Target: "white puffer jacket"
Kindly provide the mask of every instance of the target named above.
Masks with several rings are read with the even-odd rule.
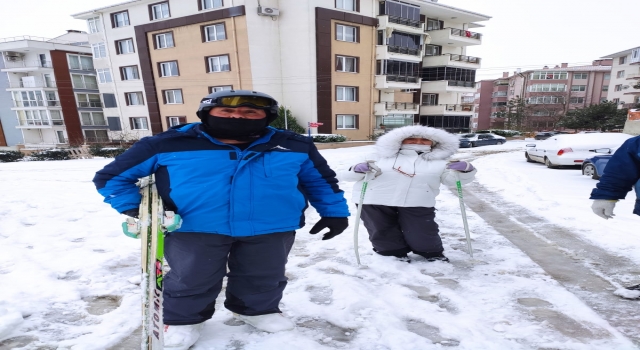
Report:
[[[441,183],[450,186],[456,184],[455,171],[446,169],[447,159],[457,151],[459,146],[459,139],[454,135],[442,130],[423,126],[409,126],[396,129],[380,137],[376,143],[376,152],[360,162],[374,160],[383,173],[379,176],[371,179],[368,185],[363,204],[371,204],[404,207],[434,207]],[[434,141],[431,152],[419,154],[412,150],[400,150],[401,144],[403,140],[412,137],[419,137]],[[356,181],[351,199],[356,203],[359,203],[364,174],[354,172],[353,167],[348,171],[344,171],[339,174],[339,179],[343,181]],[[458,172],[461,183],[468,183],[473,181],[477,169],[467,173]],[[412,178],[393,169],[399,169],[408,174],[415,174]]]

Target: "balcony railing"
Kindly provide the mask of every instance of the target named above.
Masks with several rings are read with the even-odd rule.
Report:
[[[56,83],[54,82],[36,81],[22,81],[18,82],[10,82],[9,85],[10,88],[56,88]]]
[[[446,55],[451,55],[450,60],[453,61],[457,61],[470,63],[475,64],[480,64],[481,60],[480,58],[476,57],[454,54],[443,54]]]
[[[640,73],[634,73],[636,74],[631,74],[627,75],[626,79],[628,80],[633,79],[640,79]]]
[[[62,126],[64,125],[64,121],[60,119],[51,120],[47,119],[40,120],[26,119],[23,119],[19,120],[19,125],[22,126]]]
[[[94,101],[96,102],[78,102],[78,107],[83,108],[100,108],[102,107],[102,103],[98,101]]]
[[[45,101],[41,100],[33,101],[34,100],[28,101],[17,101],[13,100],[13,106],[16,107],[59,107],[60,105],[60,101],[50,100]]]
[[[419,104],[407,102],[385,102],[385,109],[388,110],[413,110],[417,109],[418,105]]]
[[[18,61],[16,62],[5,62],[5,69],[18,68],[52,68],[52,64],[51,61]]]
[[[423,104],[423,106],[433,106],[431,107],[438,106],[443,107],[445,111],[452,112],[472,112],[473,110],[473,105],[471,104],[440,104],[436,105],[432,104]]]
[[[474,88],[475,86],[475,82],[468,82],[462,81],[448,80],[448,86],[452,86],[465,87]]]
[[[104,121],[90,121],[82,122],[82,126],[106,126],[108,125],[106,120],[102,120]]]
[[[389,15],[389,22],[414,27],[419,29],[422,25],[421,21],[417,21],[405,18]]]
[[[64,44],[78,46],[89,46],[89,42],[77,42],[52,38],[48,38],[33,36],[18,36],[15,37],[0,38],[0,43],[4,43],[20,41],[27,40],[32,41],[49,42],[47,43]]]
[[[107,137],[85,137],[85,142],[90,143],[106,143],[110,142],[109,138]]]
[[[73,86],[74,89],[82,89],[99,90],[98,85],[97,83],[93,83],[85,82],[83,83],[74,83]]]
[[[386,75],[386,81],[389,82],[395,82],[414,83],[418,83],[419,81],[419,77],[412,76],[392,75]]]
[[[473,39],[477,39],[480,40],[482,36],[482,34],[476,32],[472,32],[467,30],[452,28],[448,28],[451,29],[451,34],[457,36],[465,37]]]
[[[421,51],[420,48],[410,48],[406,47],[389,45],[388,50],[389,52],[405,54],[419,56],[421,55]]]

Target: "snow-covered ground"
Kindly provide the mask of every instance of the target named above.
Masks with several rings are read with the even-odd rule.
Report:
[[[282,304],[282,310],[298,324],[296,330],[274,334],[263,333],[233,319],[219,298],[215,317],[206,323],[202,338],[192,349],[280,350],[293,349],[326,349],[399,350],[455,348],[466,349],[636,349],[636,345],[607,323],[602,317],[567,290],[471,210],[467,210],[474,249],[474,261],[468,257],[457,196],[443,187],[436,212],[450,265],[442,262],[429,263],[414,255],[410,264],[373,254],[363,226],[360,231],[360,251],[364,269],[357,268],[354,258],[352,228],[332,240],[322,241],[307,231],[319,218],[311,208],[306,218],[309,225],[299,231],[287,268],[289,282]],[[137,349],[134,333],[140,326],[139,264],[140,242],[122,235],[119,227],[123,218],[104,203],[91,184],[93,173],[110,161],[106,159],[64,161],[0,163],[0,248],[0,349]],[[456,158],[476,157],[477,181],[505,200],[529,208],[534,215],[578,233],[587,241],[638,262],[640,258],[640,242],[637,238],[638,217],[632,214],[633,196],[617,205],[615,219],[606,221],[592,214],[588,195],[596,182],[574,169],[552,170],[538,164],[526,163],[523,154],[524,142],[511,141],[503,145],[461,150]],[[372,151],[373,146],[320,151],[336,171],[345,169]],[[340,183],[349,199],[353,183]]]

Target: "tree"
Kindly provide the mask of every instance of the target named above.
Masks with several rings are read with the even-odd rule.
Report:
[[[306,129],[299,125],[296,118],[292,114],[290,110],[285,108],[284,106],[280,106],[278,112],[278,116],[270,125],[270,126],[281,129],[285,129],[285,113],[287,118],[287,122],[286,129],[297,133],[304,134],[306,131]]]
[[[500,108],[500,111],[496,112],[496,117],[501,118],[505,118],[505,129],[512,130],[525,131],[525,127],[527,124],[527,113],[528,107],[525,99],[521,98],[511,98],[507,103],[507,105]]]
[[[567,128],[576,129],[589,129],[606,131],[616,129],[621,129],[624,125],[627,116],[628,108],[618,109],[618,103],[606,101],[599,104],[589,106],[585,108],[577,109],[567,112],[566,116],[560,120],[559,124]]]
[[[567,105],[567,101],[564,95],[544,95],[540,96],[537,96],[537,103],[529,105],[527,112],[528,116],[527,121],[527,131],[538,131],[541,129],[554,129],[559,121],[564,117]],[[542,122],[544,125],[540,126]]]

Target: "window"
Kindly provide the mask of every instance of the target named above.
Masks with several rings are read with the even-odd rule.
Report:
[[[356,2],[358,1],[356,0],[336,0],[335,5],[336,9],[341,9],[349,11],[358,11]]]
[[[181,89],[175,89],[173,90],[165,90],[163,94],[164,96],[164,100],[165,104],[183,104],[182,91]]]
[[[130,120],[130,126],[132,130],[148,130],[148,125],[147,118],[145,117],[131,117]]]
[[[391,60],[377,60],[376,65],[376,75],[386,75],[387,81],[394,81],[410,83],[418,83],[420,78],[421,63],[401,61]],[[446,79],[439,79],[442,77],[438,74],[434,74],[433,77],[438,77],[434,80],[448,80]],[[428,70],[425,70],[425,76],[432,76],[428,72]],[[462,75],[455,75],[460,79],[462,79]],[[475,76],[473,76],[474,80]]]
[[[170,127],[176,126],[177,125],[186,124],[186,117],[184,116],[179,116],[173,117],[169,116],[171,117],[167,117],[167,125]]]
[[[97,74],[99,83],[108,83],[112,82],[112,76],[110,70],[111,69],[98,69],[96,70]]]
[[[101,142],[108,142],[109,140],[107,130],[84,130],[85,140],[88,142],[94,142],[92,143]]]
[[[215,72],[230,71],[229,59],[229,55],[223,55],[219,56],[207,57],[208,68],[207,72],[212,73],[210,72]]]
[[[528,87],[528,91],[531,92],[547,92],[551,91],[555,92],[558,91],[563,92],[561,91],[566,91],[566,85],[564,84],[533,84]]]
[[[103,107],[106,108],[116,108],[117,106],[117,100],[115,94],[109,93],[103,93],[102,95]]]
[[[574,73],[573,78],[576,79],[587,79],[588,77],[588,73]]]
[[[82,125],[85,126],[105,126],[107,125],[106,120],[103,113],[101,112],[82,112],[80,113]]]
[[[578,91],[586,91],[586,85],[572,85],[571,87],[571,91],[575,92]]]
[[[174,47],[173,33],[172,32],[168,32],[166,33],[156,34],[155,37],[155,47],[156,49],[160,49]]]
[[[100,42],[102,43],[92,44],[93,56],[94,60],[96,58],[104,58],[107,56],[105,42]]]
[[[99,94],[76,94],[77,99],[78,103],[78,107],[87,108],[100,108],[102,107],[102,103]]]
[[[433,106],[438,105],[438,94],[422,94],[422,105]]]
[[[87,19],[87,23],[89,31],[89,33],[96,33],[101,31],[101,24],[100,17],[93,17],[95,18],[91,18]]]
[[[618,71],[616,75],[617,78],[623,78],[625,75],[625,71],[623,70],[619,71]]]
[[[357,58],[355,57],[341,56],[336,56],[336,71],[345,72],[350,72],[355,73],[358,71],[357,62]]]
[[[54,91],[45,91],[45,93],[48,107],[49,106],[60,106],[60,102],[58,98],[57,93]]]
[[[570,103],[573,104],[580,104],[584,103],[584,97],[571,97],[570,99]]]
[[[18,92],[14,92],[14,99],[16,107],[30,107],[43,106],[45,105],[43,99],[42,93],[39,91],[22,91]]]
[[[357,116],[355,115],[337,115],[336,128],[337,129],[356,129],[356,124]]]
[[[343,25],[337,24],[336,27],[336,40],[350,42],[358,42],[357,33],[357,27]]]
[[[135,53],[134,49],[133,40],[131,39],[125,39],[123,40],[115,41],[116,47],[116,53],[120,55],[121,54],[126,54]]]
[[[150,20],[156,20],[170,17],[169,4],[168,2],[161,2],[163,3],[158,3],[149,5]]]
[[[129,106],[144,105],[144,101],[143,97],[142,92],[127,92],[129,93],[125,93],[126,103]]]
[[[492,107],[502,107],[507,106],[507,102],[493,102],[492,105]]]
[[[616,98],[612,99],[612,103],[613,102],[617,104],[619,104],[620,100],[619,98]]]
[[[96,76],[91,75],[87,75],[71,74],[73,89],[98,89],[97,81]]]
[[[564,103],[564,99],[563,97],[553,96],[539,96],[535,97],[530,97],[527,101],[527,103],[532,104],[560,104]]]
[[[234,88],[230,85],[225,85],[227,86],[213,86],[209,88],[209,92],[212,93],[222,91],[228,91],[233,89]]]
[[[605,97],[601,97],[600,99],[600,103],[603,103],[607,101],[607,98]]]
[[[123,67],[120,67],[121,76],[121,80],[138,80],[139,78],[138,67],[136,66],[127,66]]]
[[[336,86],[336,101],[347,101],[356,102],[358,97],[358,88],[356,87]]]
[[[503,97],[507,96],[507,91],[496,91],[492,93],[492,97]]]
[[[207,26],[203,26],[203,42],[209,42],[214,41],[225,40],[226,38],[225,26],[222,23],[220,24],[211,25]]]
[[[221,0],[199,0],[199,5],[201,8],[202,9],[207,9],[218,8],[223,6],[223,1]]]
[[[49,111],[51,120],[53,125],[64,125],[64,122],[62,116],[61,111],[57,110],[51,110]]]
[[[114,28],[128,26],[130,25],[128,11],[124,11],[122,12],[114,13],[111,15],[112,19],[112,27]]]
[[[163,77],[178,76],[179,74],[177,61],[170,61],[168,62],[163,62],[159,63],[159,72],[160,77]]]
[[[426,30],[429,31],[435,30],[439,30],[444,28],[444,24],[443,21],[440,20],[427,18],[426,23]]]
[[[602,87],[602,91],[605,92],[607,92],[609,90],[609,86],[607,85],[603,85]]]
[[[441,55],[442,49],[442,47],[437,45],[426,45],[425,48],[425,56],[436,56]]]
[[[631,55],[630,63],[635,63],[640,62],[640,48],[635,48],[637,49],[633,49]]]
[[[380,15],[388,15],[389,22],[391,22],[414,27],[419,28],[421,27],[420,16],[420,7],[417,5],[406,4],[394,1],[380,1],[379,12]]]
[[[91,56],[68,55],[69,67],[69,69],[82,70],[93,70],[94,68],[92,58]]]
[[[609,73],[605,73],[604,76],[604,80],[609,80],[611,76],[611,74]]]
[[[568,72],[558,71],[538,71],[531,73],[530,78],[530,79],[535,80],[566,80],[568,76]]]
[[[617,84],[619,85],[615,85],[614,90],[615,91],[622,91],[622,84]]]
[[[626,64],[627,58],[626,56],[623,56],[619,58],[619,65],[621,65]]]

